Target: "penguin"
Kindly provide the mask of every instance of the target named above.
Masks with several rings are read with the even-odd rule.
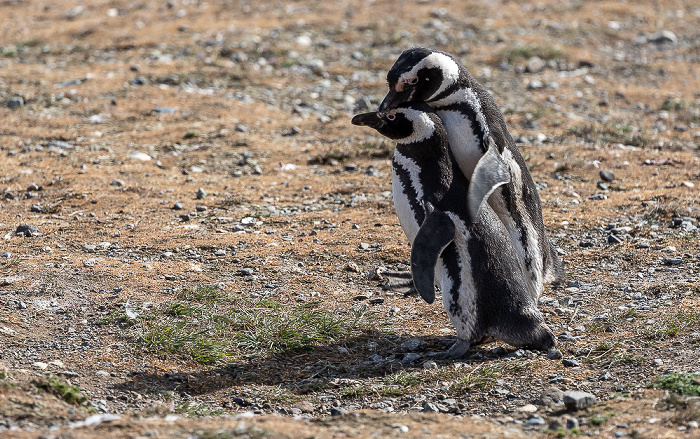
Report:
[[[512,241],[514,250],[525,272],[529,292],[535,299],[540,296],[546,283],[560,284],[563,280],[563,268],[556,250],[546,234],[542,217],[540,199],[526,164],[507,129],[504,119],[493,98],[454,57],[444,52],[421,47],[404,50],[386,76],[390,90],[378,108],[379,114],[384,114],[406,102],[423,101],[430,105],[441,119],[447,132],[450,148],[462,173],[470,182],[466,200],[469,214],[474,219],[481,218],[480,212],[488,204],[500,219]],[[401,274],[386,272],[390,279],[386,286],[392,286],[391,275],[401,278]]]
[[[471,184],[461,171],[449,146],[447,133],[440,118],[425,102],[410,102],[398,105],[390,111],[359,114],[352,119],[353,125],[368,126],[397,143],[392,162],[392,191],[399,221],[411,245],[411,269],[414,288],[427,303],[433,303],[436,297],[435,283],[441,288],[443,305],[456,330],[457,340],[447,351],[433,354],[436,358],[461,359],[471,346],[488,338],[496,338],[514,346],[546,350],[556,346],[556,339],[537,307],[537,301],[528,291],[524,272],[515,254],[507,230],[492,208],[487,204],[479,210],[479,217],[473,218],[465,201]]]

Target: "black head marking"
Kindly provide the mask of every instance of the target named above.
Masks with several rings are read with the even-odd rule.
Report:
[[[368,126],[375,129],[381,134],[393,140],[399,140],[408,138],[417,133],[422,133],[434,130],[435,124],[439,119],[428,105],[423,102],[416,102],[400,105],[399,107],[385,113],[375,112],[359,114],[353,117],[352,124],[362,126]],[[422,119],[417,119],[413,116],[418,112],[428,114],[428,120]]]

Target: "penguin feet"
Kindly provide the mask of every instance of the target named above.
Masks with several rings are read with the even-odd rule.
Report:
[[[456,360],[461,358],[465,356],[471,345],[469,341],[458,339],[447,351],[439,352],[431,352],[426,355],[433,359],[445,359]]]
[[[383,267],[377,267],[370,273],[369,280],[372,281],[377,280],[383,282],[382,287],[383,289],[393,291],[402,292],[405,298],[406,297],[419,294],[418,293],[414,286],[411,271],[390,271]]]

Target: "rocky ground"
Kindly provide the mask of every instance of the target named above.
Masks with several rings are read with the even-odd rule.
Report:
[[[55,2],[0,1],[0,268],[0,435],[11,437],[458,437],[592,436],[609,437],[699,437],[700,406],[699,167],[700,111],[700,7],[691,0],[490,2],[435,0],[409,3],[351,0],[340,2],[281,1]],[[376,107],[386,92],[385,73],[402,50],[419,44],[451,52],[494,94],[539,188],[546,225],[565,262],[567,282],[541,297],[541,309],[559,339],[558,353],[530,352],[495,342],[474,347],[463,361],[431,361],[424,353],[447,346],[455,334],[441,306],[386,291],[368,276],[375,267],[406,268],[410,250],[393,211],[389,181],[392,143],[348,122],[353,114]]]

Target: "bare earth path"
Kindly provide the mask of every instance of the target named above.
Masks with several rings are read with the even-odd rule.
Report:
[[[0,437],[569,437],[700,437],[700,255],[700,158],[700,8],[695,1],[589,2],[544,0],[537,2],[420,1],[404,5],[389,1],[167,2],[0,1],[0,294]],[[474,347],[463,361],[429,362],[424,353],[448,345],[454,332],[440,305],[385,292],[368,274],[377,266],[405,268],[410,250],[397,222],[390,195],[391,143],[348,123],[352,114],[377,106],[386,91],[384,74],[403,49],[420,44],[452,52],[496,98],[539,187],[546,226],[566,262],[567,283],[546,291],[540,306],[558,338],[562,359],[493,342]],[[597,401],[586,409],[566,410],[561,391],[590,392]]]

